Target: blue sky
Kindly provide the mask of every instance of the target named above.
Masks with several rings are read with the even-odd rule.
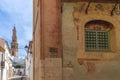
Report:
[[[27,43],[28,44],[29,41],[32,40],[32,4],[33,4],[32,0],[0,0],[0,38],[4,38],[7,42],[8,40],[9,45],[9,47],[12,39],[12,30],[14,26],[14,24],[15,24],[17,32],[17,36],[18,40],[19,48],[23,48],[21,49],[19,49],[19,56],[25,56],[26,54],[25,49],[24,51],[24,47]]]

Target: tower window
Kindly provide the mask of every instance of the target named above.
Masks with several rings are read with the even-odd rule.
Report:
[[[14,52],[12,50],[12,55],[14,55]]]
[[[14,44],[13,46],[12,44],[12,48],[15,48]]]
[[[15,42],[15,40],[12,41]]]

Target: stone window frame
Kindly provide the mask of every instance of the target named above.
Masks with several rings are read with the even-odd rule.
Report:
[[[85,30],[85,47],[86,51],[109,51],[110,49],[109,43],[110,44],[109,40],[110,36],[109,38],[109,32],[108,31],[94,30]]]
[[[113,41],[114,37],[113,36],[115,36],[115,30],[113,24],[107,21],[104,21],[104,20],[92,20],[87,22],[87,23],[85,24],[85,26],[84,26],[84,49],[85,49],[85,52],[91,52],[92,50],[93,52],[99,52],[99,51],[103,51],[104,52],[104,51],[108,51],[109,52],[115,51],[114,47],[115,47],[115,42],[116,42],[116,40]],[[103,49],[101,50],[100,49],[97,49],[95,50],[95,49],[87,50],[85,45],[85,31],[98,31],[99,32],[99,31],[106,31],[106,32],[109,32],[109,37],[108,38],[110,39],[108,41],[109,42],[108,45],[109,45],[109,49],[106,49],[106,50]],[[102,26],[101,24],[106,24]],[[94,27],[93,25],[95,23]],[[100,25],[100,27],[98,25]],[[98,24],[98,25],[97,24]],[[108,27],[107,26],[108,26]],[[101,28],[100,28],[101,27]]]

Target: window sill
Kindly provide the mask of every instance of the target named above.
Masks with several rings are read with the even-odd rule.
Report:
[[[98,52],[96,51],[92,52],[88,51],[90,52],[86,51],[88,52],[80,53],[78,54],[77,57],[79,59],[90,61],[94,60],[99,61],[112,61],[120,59],[120,54],[119,54],[115,52],[110,51]]]

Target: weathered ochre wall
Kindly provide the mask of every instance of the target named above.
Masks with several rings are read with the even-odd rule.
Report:
[[[79,29],[79,40],[77,40],[77,33],[76,24],[74,24],[75,21],[74,20],[75,16],[73,16],[74,10],[75,9],[74,7],[78,4],[74,3],[63,3],[62,14],[62,32],[63,50],[63,67],[67,67],[70,61],[72,63],[73,67],[73,75],[74,79],[72,80],[119,80],[120,78],[120,69],[119,71],[120,64],[119,60],[120,40],[119,33],[120,35],[120,29],[119,25],[120,25],[119,21],[120,21],[119,15],[114,14],[112,17],[110,14],[109,9],[112,9],[112,6],[115,4],[101,4],[104,5],[108,5],[104,7],[107,9],[104,11],[100,11],[99,13],[99,9],[97,12],[94,8],[89,8],[88,10],[88,14],[85,14],[85,7],[82,8],[84,8],[83,12],[80,12],[81,14],[78,13],[77,18],[78,18],[78,22],[77,24],[80,28]],[[90,53],[86,52],[85,53],[84,42],[84,26],[88,21],[92,21],[90,20],[104,20],[109,22],[113,24],[115,29],[114,41],[113,41],[110,43],[114,45],[110,45],[114,48],[113,52],[107,52],[109,53],[103,52],[102,53],[103,58],[100,56],[101,54],[100,52],[93,52],[92,55]],[[81,66],[78,62],[78,58],[83,58],[81,57],[86,58],[90,57],[93,58],[98,58],[105,59],[107,58],[107,60],[99,61],[95,62],[95,72],[90,74],[87,73],[87,68],[88,66],[86,64],[82,65]],[[90,7],[94,7],[95,5],[94,3],[90,5]],[[88,57],[84,56],[84,54],[89,54]],[[109,61],[109,57],[111,60],[111,57],[114,58],[114,59]],[[108,6],[112,5],[111,8]],[[115,58],[116,58],[118,59],[116,60]],[[79,8],[81,8],[80,6]],[[100,55],[98,54],[100,53]],[[118,56],[116,57],[114,56]],[[103,13],[100,13],[101,12]]]
[[[42,71],[43,69],[42,70],[43,66],[42,68],[43,64],[42,65],[43,61],[44,60],[40,60],[40,56],[41,58],[40,53],[41,46],[40,39],[41,39],[40,36],[40,4],[39,0],[34,0],[33,3],[33,46],[32,44],[33,50],[33,80],[44,80],[41,78],[44,78],[44,74],[43,76],[44,71]]]
[[[33,68],[34,74],[33,72],[34,79],[32,80],[62,80],[62,49],[61,32],[61,21],[60,4],[60,0],[54,0],[50,1],[46,0],[34,0],[33,5],[33,13],[34,11],[33,18],[33,58],[34,56],[33,60],[34,70]],[[52,53],[53,55],[55,51],[55,57],[51,57]]]

